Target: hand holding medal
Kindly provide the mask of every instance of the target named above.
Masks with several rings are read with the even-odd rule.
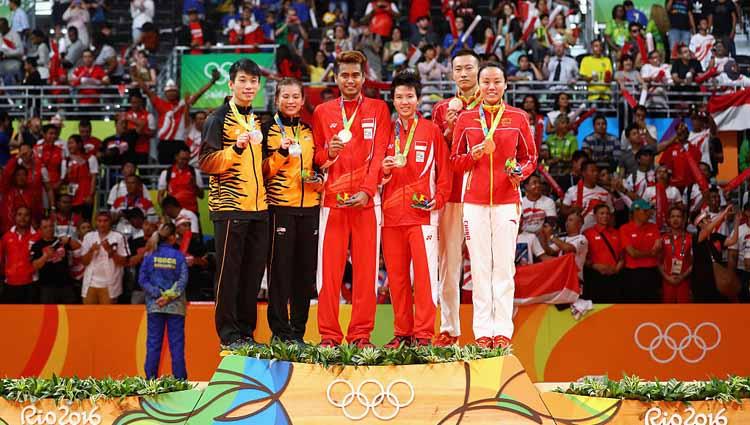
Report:
[[[263,139],[263,134],[256,126],[254,113],[251,113],[248,118],[240,114],[238,109],[234,102],[230,100],[229,104],[235,120],[240,126],[247,131],[238,136],[236,144],[238,148],[243,149],[249,145],[247,144],[260,145]]]
[[[520,185],[521,180],[522,176],[522,170],[520,165],[515,158],[507,158],[505,164],[505,171],[508,175],[511,183],[514,189],[518,189]]]
[[[407,157],[415,132],[418,122],[419,117],[416,115],[408,131],[407,140],[402,153],[400,144],[401,136],[401,119],[396,120],[395,137],[395,154],[393,157],[393,163],[395,167],[401,168],[406,166],[407,162]]]

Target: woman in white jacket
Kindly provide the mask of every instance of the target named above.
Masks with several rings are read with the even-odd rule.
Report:
[[[73,0],[68,8],[63,15],[62,18],[66,25],[66,27],[75,26],[78,30],[78,36],[84,47],[88,47],[90,44],[90,39],[87,25],[90,21],[90,15],[86,7],[82,4],[80,0]]]

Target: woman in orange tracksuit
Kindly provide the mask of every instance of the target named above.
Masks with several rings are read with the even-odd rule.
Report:
[[[278,111],[270,122],[262,126],[264,138],[264,152],[263,171],[270,214],[271,245],[268,274],[269,284],[269,303],[267,314],[269,325],[275,338],[302,343],[312,295],[315,289],[320,195],[322,180],[317,174],[313,166],[314,144],[311,128],[300,120],[300,111],[304,104],[303,86],[299,80],[286,78],[277,83],[275,96]]]
[[[484,347],[504,347],[509,345],[513,330],[512,314],[513,310],[516,237],[520,219],[520,183],[535,171],[537,159],[536,147],[525,111],[506,105],[502,99],[505,89],[505,78],[502,66],[491,62],[481,66],[478,76],[483,101],[479,109],[462,113],[455,124],[451,157],[454,172],[466,172],[462,194],[465,235],[472,266],[473,300],[473,329],[477,345]]]
[[[451,170],[447,148],[443,141],[439,127],[430,121],[419,117],[417,110],[421,93],[421,84],[415,73],[406,71],[398,74],[392,82],[392,96],[398,117],[391,134],[383,165],[383,196],[382,205],[383,219],[382,242],[394,313],[394,338],[386,347],[395,348],[402,344],[409,345],[429,345],[434,335],[434,327],[438,290],[437,280],[438,254],[437,232],[438,212],[444,205],[451,190]],[[414,272],[413,295],[409,269],[412,263]]]

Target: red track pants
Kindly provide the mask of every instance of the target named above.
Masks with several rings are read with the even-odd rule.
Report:
[[[437,272],[438,265],[437,254],[438,250],[437,227],[429,225],[416,225],[410,226],[382,227],[383,251],[394,313],[394,335],[432,339],[434,335],[437,297],[438,293]],[[413,266],[413,288],[409,267]]]
[[[320,215],[320,229],[317,279],[318,293],[318,327],[322,339],[331,339],[340,344],[344,337],[339,322],[339,308],[343,276],[350,247],[353,271],[352,294],[352,313],[347,334],[348,341],[364,338],[369,339],[373,329],[376,306],[376,291],[375,287],[378,266],[377,247],[378,226],[374,208],[332,208],[322,207]]]

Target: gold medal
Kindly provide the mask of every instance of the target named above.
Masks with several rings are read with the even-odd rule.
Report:
[[[407,161],[406,156],[403,154],[396,154],[394,157],[394,165],[397,167],[401,168],[405,166]]]

